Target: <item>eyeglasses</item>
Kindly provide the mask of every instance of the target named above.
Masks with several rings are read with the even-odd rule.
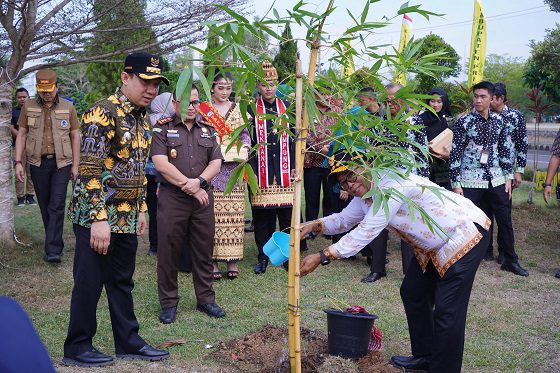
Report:
[[[354,173],[349,173],[349,175],[345,178],[343,180],[339,180],[340,188],[341,190],[346,191],[349,189],[349,185],[350,183],[354,183],[357,181],[358,177],[358,175]]]
[[[190,101],[189,107],[191,105],[196,108],[197,107],[200,105],[201,101],[199,100],[194,100]],[[181,101],[180,100],[176,100],[175,102],[180,104]]]

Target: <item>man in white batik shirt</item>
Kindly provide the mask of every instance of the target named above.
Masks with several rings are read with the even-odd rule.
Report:
[[[310,233],[331,235],[347,231],[354,226],[358,226],[338,241],[319,253],[309,255],[302,260],[301,275],[305,276],[321,264],[325,265],[334,260],[354,255],[375,238],[385,228],[395,232],[414,249],[416,260],[412,260],[403,281],[400,291],[408,321],[411,343],[412,357],[394,356],[390,359],[397,367],[412,370],[428,370],[432,372],[460,372],[464,345],[466,316],[472,286],[477,269],[488,245],[490,219],[468,199],[440,187],[426,179],[412,174],[405,177],[389,173],[380,178],[379,187],[383,193],[390,193],[385,210],[381,207],[375,212],[375,198],[384,198],[379,194],[367,199],[362,197],[374,186],[362,169],[356,167],[349,169],[342,163],[351,156],[347,154],[336,154],[333,169],[342,189],[354,197],[348,206],[341,212],[304,224],[301,230],[301,237],[305,239]],[[417,211],[413,211],[405,199],[424,210],[431,220],[431,224]]]

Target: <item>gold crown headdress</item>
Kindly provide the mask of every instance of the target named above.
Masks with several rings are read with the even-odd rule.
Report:
[[[278,74],[276,69],[269,60],[265,60],[262,64],[263,71],[264,75],[264,80],[268,82],[273,82],[278,81]]]

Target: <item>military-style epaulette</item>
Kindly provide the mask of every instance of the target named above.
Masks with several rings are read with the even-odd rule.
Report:
[[[163,117],[165,118],[160,118],[156,123],[156,125],[161,125],[159,126],[172,122],[174,118],[172,117]]]

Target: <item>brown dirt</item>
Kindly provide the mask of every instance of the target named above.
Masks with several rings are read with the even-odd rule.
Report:
[[[267,326],[265,328],[237,339],[226,342],[222,342],[217,346],[217,350],[208,356],[240,372],[277,373],[290,372],[289,364],[288,335],[287,329]],[[372,352],[358,360],[351,360],[330,356],[328,352],[327,340],[325,336],[317,332],[302,328],[301,332],[302,346],[302,372],[306,373],[317,372],[371,372],[393,372],[397,371],[387,363],[387,358],[380,352]]]

